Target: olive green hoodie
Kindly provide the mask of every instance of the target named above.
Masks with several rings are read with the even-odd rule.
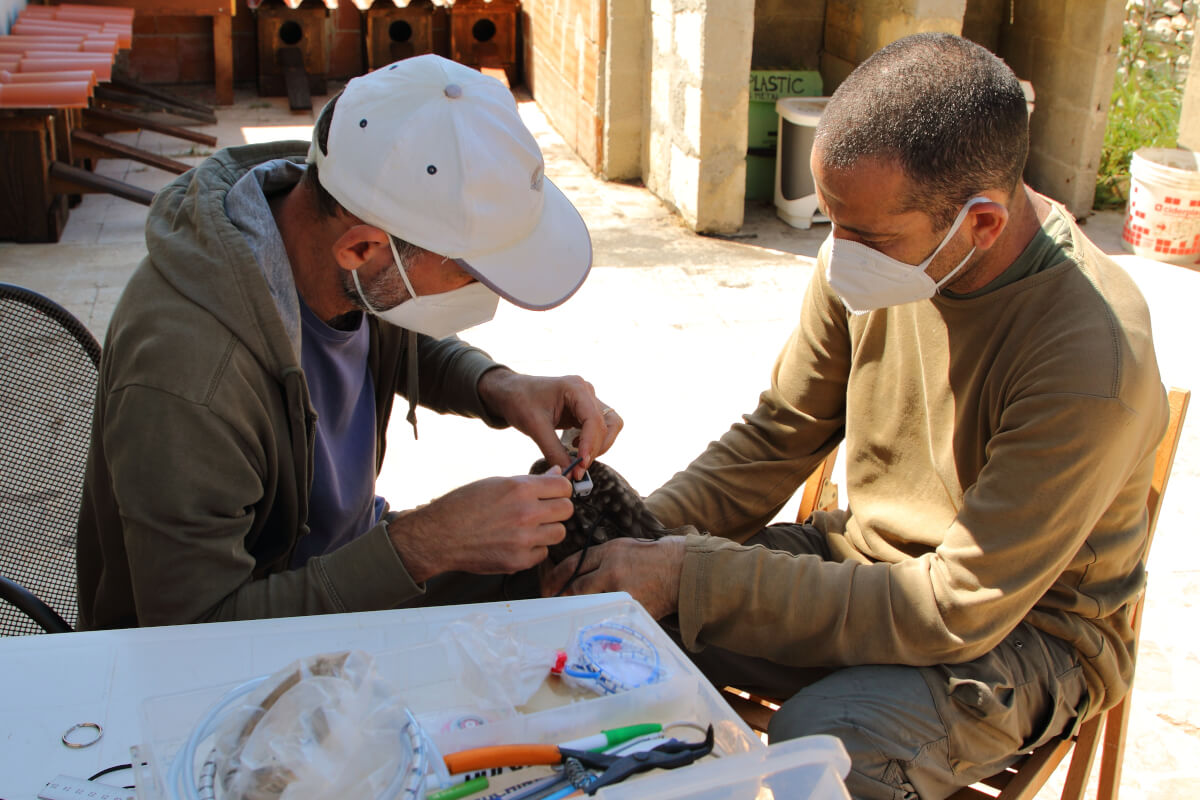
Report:
[[[224,149],[157,193],[145,227],[148,255],[133,274],[112,317],[104,346],[78,534],[79,626],[84,629],[368,610],[393,607],[420,594],[380,523],[350,543],[293,571],[288,566],[293,547],[305,534],[311,484],[315,417],[300,359],[297,294],[290,272],[265,273],[239,230],[226,215],[228,190],[252,167],[278,157],[302,163],[308,143],[292,142]],[[439,411],[479,417],[497,427],[503,421],[488,418],[476,388],[481,374],[497,365],[483,353],[454,339],[436,341],[421,335],[408,347],[407,332],[370,317],[369,366],[375,385],[377,470],[383,461],[387,424],[396,392],[409,395],[409,352],[417,351],[420,402]],[[263,186],[268,194],[289,186]]]

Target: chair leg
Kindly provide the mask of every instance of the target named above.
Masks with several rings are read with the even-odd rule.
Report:
[[[1083,723],[1078,730],[1070,763],[1061,796],[1062,800],[1082,800],[1088,785],[1089,778],[1100,738],[1101,725],[1106,715],[1100,714]]]
[[[1048,778],[1072,749],[1072,740],[1059,738],[1052,740],[1033,751],[1020,766],[1017,771],[1006,784],[998,796],[996,800],[1033,800]]]
[[[1130,708],[1131,689],[1118,705],[1107,711],[1103,746],[1101,752],[1100,776],[1097,800],[1116,800],[1119,791]]]

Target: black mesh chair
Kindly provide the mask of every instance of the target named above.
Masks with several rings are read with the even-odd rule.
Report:
[[[89,440],[100,353],[98,341],[75,317],[53,301],[25,288],[0,283],[0,600],[0,635],[71,631],[77,616],[75,553],[76,527]]]

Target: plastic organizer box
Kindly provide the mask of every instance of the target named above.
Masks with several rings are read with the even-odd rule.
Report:
[[[594,796],[604,800],[643,798],[744,798],[785,797],[791,800],[849,798],[841,782],[850,765],[841,743],[832,737],[809,737],[766,748],[655,622],[633,600],[618,601],[533,616],[506,615],[503,610],[519,603],[478,606],[487,616],[488,629],[544,649],[566,648],[581,628],[616,619],[642,633],[655,647],[666,677],[655,683],[603,696],[564,690],[551,675],[526,704],[515,708],[489,692],[496,678],[439,633],[447,626],[414,620],[412,631],[389,629],[393,642],[398,637],[411,643],[372,652],[379,675],[396,689],[442,753],[498,744],[562,742],[624,725],[685,720],[713,725],[715,755],[683,768],[644,773],[598,791]],[[140,709],[142,739],[132,761],[143,761],[136,780],[139,800],[173,800],[176,795],[166,790],[169,765],[199,720],[235,683],[144,699]],[[313,640],[311,654],[343,649]],[[279,669],[292,659],[281,652]]]

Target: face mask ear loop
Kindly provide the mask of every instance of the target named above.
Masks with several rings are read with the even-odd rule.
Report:
[[[965,220],[971,207],[980,203],[990,202],[989,198],[980,196],[969,199],[959,213],[950,230],[934,252],[922,264],[922,269],[926,269],[939,252],[947,245]],[[941,287],[947,283],[964,266],[978,248],[974,247],[954,269],[935,284],[935,291],[940,292]]]
[[[369,312],[376,315],[379,313],[368,301],[363,291],[356,269],[350,272],[360,300]]]
[[[411,299],[416,299],[417,295],[407,275],[393,238],[390,234],[387,234],[389,245],[393,254],[396,266],[409,293]]]

